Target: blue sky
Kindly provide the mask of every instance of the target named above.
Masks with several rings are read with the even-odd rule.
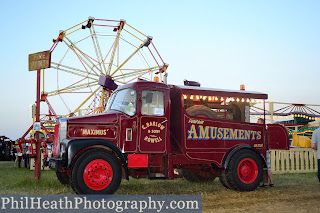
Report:
[[[1,48],[0,53],[1,63],[0,74],[1,80],[0,135],[5,135],[14,140],[20,137],[27,129],[31,125],[30,110],[29,106],[35,102],[36,78],[36,72],[28,72],[28,54],[51,49],[52,39],[57,37],[59,30],[64,30],[85,20],[90,16],[103,19],[125,20],[145,34],[153,36],[155,45],[163,58],[169,65],[169,71],[168,83],[173,84],[182,84],[184,79],[199,81],[203,87],[208,87],[230,89],[239,89],[239,84],[245,84],[247,90],[258,91],[268,93],[270,101],[320,104],[319,82],[320,31],[319,25],[320,19],[320,2],[311,0],[301,1],[286,0],[280,1],[256,1],[252,0],[222,1],[211,0],[185,1],[173,0],[153,1],[58,1],[6,1],[2,3],[0,11],[1,23]]]

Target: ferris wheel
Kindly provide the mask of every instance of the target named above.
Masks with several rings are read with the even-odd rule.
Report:
[[[51,54],[51,68],[44,71],[43,90],[43,97],[51,103],[47,102],[51,111],[55,108],[58,115],[70,116],[93,114],[103,112],[108,97],[117,87],[139,79],[150,80],[157,79],[158,81],[166,83],[167,69],[168,65],[163,60],[155,47],[151,36],[147,36],[130,25],[124,20],[114,20],[96,19],[90,16],[87,20],[68,29],[59,32],[58,38],[53,40],[53,44],[50,50]]]

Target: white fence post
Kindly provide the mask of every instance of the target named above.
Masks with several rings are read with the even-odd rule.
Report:
[[[317,151],[314,150],[310,148],[292,148],[288,150],[270,150],[271,154],[271,167],[272,173],[276,174],[287,173],[303,173],[316,172],[317,170]]]

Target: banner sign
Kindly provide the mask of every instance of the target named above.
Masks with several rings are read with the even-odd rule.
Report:
[[[32,54],[29,54],[29,71],[37,70],[42,69],[50,68],[51,62],[51,53],[48,49],[48,51],[40,52]]]

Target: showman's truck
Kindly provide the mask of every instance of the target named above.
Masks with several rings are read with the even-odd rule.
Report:
[[[213,181],[218,175],[222,184],[227,188],[239,191],[252,191],[258,187],[266,170],[266,149],[289,149],[289,138],[287,130],[282,125],[250,123],[250,104],[257,101],[264,106],[264,102],[268,95],[263,93],[240,90],[228,90],[204,88],[193,82],[186,81],[184,86],[169,85],[157,82],[147,81],[139,81],[121,86],[115,90],[109,99],[104,113],[89,116],[65,118],[60,118],[55,128],[55,132],[53,156],[49,161],[50,168],[56,171],[57,177],[62,184],[70,184],[77,194],[112,194],[119,188],[122,178],[129,180],[129,176],[136,178],[163,179],[171,179],[182,177],[191,182]]]

